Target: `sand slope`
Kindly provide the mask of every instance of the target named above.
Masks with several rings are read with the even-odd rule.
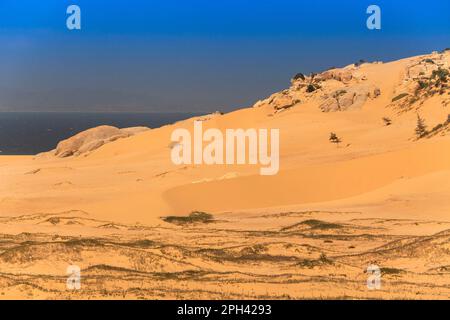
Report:
[[[0,249],[0,280],[7,288],[6,297],[67,297],[64,285],[49,276],[59,276],[63,281],[66,264],[79,263],[93,280],[105,274],[122,288],[118,290],[91,283],[91,290],[72,297],[104,297],[99,288],[106,287],[112,298],[204,298],[319,297],[327,291],[328,298],[382,297],[386,298],[449,297],[448,285],[438,274],[449,272],[448,234],[450,215],[450,141],[448,117],[450,96],[441,70],[449,70],[450,51],[387,63],[373,63],[331,70],[314,77],[294,80],[290,88],[259,102],[255,106],[223,115],[217,114],[191,119],[110,142],[85,154],[60,158],[49,154],[32,157],[0,156],[0,212],[1,234],[5,241]],[[202,120],[204,128],[280,128],[280,173],[275,176],[259,176],[259,166],[241,165],[173,165],[170,159],[170,135],[176,127],[192,130],[194,120]],[[364,269],[374,261],[386,267],[390,286],[383,292],[368,292],[364,285]],[[196,210],[205,211],[214,215],[214,223],[177,226],[160,218],[169,215],[185,216]],[[415,135],[418,114],[424,118],[430,132],[419,140]],[[123,277],[131,274],[147,285],[138,292],[128,292],[136,283]],[[45,273],[49,278],[38,285],[24,279]],[[334,132],[343,140],[339,147],[329,141],[330,132]],[[387,127],[382,117],[390,117],[392,124]],[[280,271],[275,281],[272,272],[275,268]],[[225,289],[220,292],[215,289],[218,283]],[[52,294],[43,289],[46,285],[52,288]],[[415,290],[401,291],[411,285]],[[194,284],[200,279],[206,286]],[[93,238],[96,242],[82,242]]]

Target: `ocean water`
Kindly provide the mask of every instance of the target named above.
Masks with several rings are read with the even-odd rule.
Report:
[[[155,128],[198,115],[193,113],[54,113],[22,112],[20,113],[0,113],[0,155],[31,155],[51,150],[55,148],[58,142],[87,129],[101,125],[111,125],[121,128],[139,126],[144,126]]]

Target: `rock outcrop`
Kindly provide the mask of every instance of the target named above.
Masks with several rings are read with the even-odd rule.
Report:
[[[149,130],[149,128],[143,127],[137,127],[121,129],[111,126],[99,126],[79,133],[69,138],[58,143],[57,148],[49,153],[51,153],[56,156],[62,158],[73,156],[77,156],[91,152],[99,148],[105,144],[120,139],[129,137],[144,131]]]
[[[326,94],[322,97],[326,100],[318,107],[324,112],[329,112],[344,111],[350,108],[359,108],[363,106],[366,101],[370,98],[374,99],[381,94],[380,89],[374,86],[364,85],[358,85],[350,87],[339,89],[335,91],[330,94]]]
[[[361,108],[367,100],[377,98],[381,93],[379,88],[367,81],[367,76],[362,67],[363,64],[355,64],[340,69],[334,68],[318,74],[312,74],[308,76],[299,73],[292,79],[290,88],[274,94],[267,98],[256,103],[253,107],[270,107],[274,109],[275,113],[283,111],[304,103],[315,102],[323,112],[331,112],[344,111],[351,108]]]
[[[254,107],[262,107],[260,106],[268,105],[272,107],[277,111],[282,111],[280,110],[288,109],[301,102],[301,101],[297,96],[296,94],[289,90],[284,90],[283,92],[277,93],[274,94],[267,99],[266,100],[262,100],[256,103]]]
[[[436,52],[430,55],[418,57],[410,61],[404,72],[400,84],[395,88],[392,101],[392,105],[404,111],[412,108],[416,105],[419,106],[426,100],[436,95],[442,95],[450,93],[450,50],[439,53]],[[445,107],[450,104],[450,98],[442,99],[442,103]]]

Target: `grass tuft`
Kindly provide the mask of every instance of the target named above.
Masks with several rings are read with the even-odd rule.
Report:
[[[301,224],[309,226],[312,229],[318,229],[322,230],[333,229],[338,229],[342,228],[342,225],[334,223],[330,223],[319,220],[316,220],[312,219],[310,220],[306,220],[301,223]]]
[[[178,225],[182,225],[200,223],[210,223],[214,221],[214,219],[212,215],[204,212],[194,211],[196,212],[193,212],[187,216],[172,216],[162,217],[162,220],[166,222]]]

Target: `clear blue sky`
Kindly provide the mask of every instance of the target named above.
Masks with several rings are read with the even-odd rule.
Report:
[[[342,66],[358,60],[391,60],[450,47],[450,0],[341,0],[115,0],[0,0],[0,111],[148,111],[165,112],[230,110],[251,105],[255,101],[288,86],[290,77],[297,72],[309,73],[333,66]],[[80,5],[82,12],[82,30],[69,32],[66,27],[66,8],[71,4]],[[378,4],[382,10],[382,31],[369,31],[366,27],[366,8],[371,4]]]

